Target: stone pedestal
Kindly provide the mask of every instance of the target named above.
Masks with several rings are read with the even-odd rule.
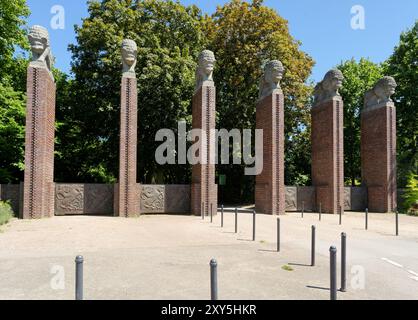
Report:
[[[209,216],[211,205],[212,205],[214,216],[217,211],[217,186],[215,183],[215,143],[215,139],[213,132],[216,126],[216,89],[212,81],[205,81],[201,87],[197,89],[193,98],[193,124],[192,122],[193,129],[202,129],[204,133],[203,137],[204,141],[199,141],[200,148],[201,152],[200,156],[201,160],[199,164],[193,165],[192,174],[191,210],[193,215],[200,215],[204,206],[204,214]]]
[[[344,210],[344,161],[343,136],[344,132],[343,123],[343,102],[340,96],[336,96],[332,98],[321,102],[315,105],[312,109],[312,175],[313,185],[316,189],[316,207],[322,206],[322,211],[326,213],[338,214],[340,206]]]
[[[370,108],[365,108],[361,116],[361,148],[363,185],[368,188],[368,207],[371,212],[379,212],[383,213],[395,211],[397,207],[396,156],[396,110],[393,102],[387,102]]]
[[[284,97],[281,90],[277,89],[270,94],[260,100],[257,105],[256,116],[256,129],[263,129],[263,170],[261,174],[256,177],[256,186],[255,195],[256,211],[261,213],[278,215],[285,213],[286,204],[285,199],[284,166],[284,146],[285,142],[284,135]]]
[[[23,219],[39,219],[45,217],[52,217],[54,214],[54,185],[53,181],[54,171],[54,149],[55,127],[55,102],[56,86],[52,75],[46,67],[41,66],[31,63],[28,68],[27,79],[27,97],[26,120],[25,147],[25,161],[24,188],[23,195],[24,197],[22,215]]]
[[[125,73],[122,78],[121,91],[121,116],[120,127],[119,182],[117,186],[117,195],[115,198],[116,203],[115,206],[117,216],[126,217],[135,217],[139,215],[139,189],[137,183],[137,124],[138,120],[137,103],[137,81],[134,74]]]

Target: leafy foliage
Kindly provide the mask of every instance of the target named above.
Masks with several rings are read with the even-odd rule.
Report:
[[[408,178],[408,181],[406,190],[403,196],[403,203],[402,203],[404,211],[412,215],[418,215],[418,175],[411,173]]]
[[[286,182],[291,184],[297,181],[301,175],[309,175],[310,169],[309,142],[309,132],[308,128],[310,123],[308,100],[312,88],[305,83],[311,72],[314,62],[308,55],[300,50],[300,43],[293,38],[289,32],[287,21],[279,16],[277,12],[263,5],[263,0],[254,0],[250,2],[238,0],[233,0],[223,6],[218,8],[214,15],[206,21],[205,31],[209,40],[209,48],[214,51],[217,59],[217,67],[214,75],[218,91],[217,107],[219,115],[219,127],[227,129],[255,129],[255,123],[256,117],[255,108],[258,97],[258,88],[259,80],[263,72],[262,67],[267,61],[275,59],[281,60],[285,68],[285,73],[282,85],[285,96],[286,115],[285,124],[287,154],[286,161]],[[222,173],[228,175],[228,180],[235,184],[228,186],[234,201],[239,201],[245,199],[252,200],[254,192],[254,178],[250,179],[243,174],[243,166],[234,166],[219,166],[218,170]]]
[[[383,75],[383,71],[381,66],[363,58],[358,63],[354,59],[343,62],[337,68],[343,72],[345,78],[343,86],[340,90],[344,103],[344,132],[345,176],[349,178],[352,186],[355,186],[357,181],[361,180],[361,166],[360,143],[361,132],[360,123],[360,114],[363,107],[365,94]]]
[[[61,156],[58,160],[60,167],[64,170],[58,180],[71,179],[78,181],[114,181],[118,174],[119,128],[121,60],[120,48],[123,38],[129,38],[135,40],[138,46],[138,62],[137,66],[138,88],[139,135],[138,170],[141,182],[151,182],[182,183],[190,180],[190,171],[188,166],[172,166],[162,167],[157,165],[154,158],[155,150],[158,146],[154,140],[156,132],[163,128],[176,129],[178,120],[185,119],[191,124],[191,102],[194,86],[194,74],[197,57],[203,47],[204,39],[201,29],[202,16],[199,9],[194,6],[186,7],[177,2],[156,0],[128,0],[124,1],[106,0],[101,2],[89,1],[89,17],[84,20],[82,26],[76,26],[77,44],[69,46],[73,56],[72,69],[75,75],[74,80],[70,82],[68,92],[69,102],[59,106],[60,112],[59,120],[64,123],[58,133],[60,144],[58,150]]]
[[[399,44],[395,49],[393,55],[388,59],[386,67],[386,73],[394,77],[398,85],[396,93],[394,97],[396,102],[397,115],[398,163],[398,182],[400,186],[405,186],[407,177],[412,173],[418,174],[418,88],[418,20],[411,29],[401,35]]]
[[[13,211],[11,206],[8,202],[4,202],[0,201],[0,226],[1,226],[8,223],[11,219],[13,216]]]

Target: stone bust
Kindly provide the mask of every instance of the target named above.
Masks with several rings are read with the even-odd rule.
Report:
[[[124,39],[122,43],[121,52],[122,53],[123,71],[124,74],[130,74],[134,75],[135,73],[135,69],[137,62],[137,45],[135,41],[128,39]]]
[[[196,85],[195,90],[198,90],[206,81],[211,82],[213,82],[213,76],[214,66],[216,61],[215,56],[213,52],[208,50],[204,50],[199,56],[199,60],[198,65],[196,72]]]
[[[395,94],[397,84],[394,78],[389,76],[385,76],[376,83],[374,87],[370,90],[366,92],[365,97],[365,109],[385,103],[392,102],[391,95]]]
[[[314,97],[315,99],[314,104],[316,105],[320,103],[331,99],[335,97],[339,97],[340,95],[338,91],[342,86],[343,81],[344,77],[341,71],[337,69],[333,69],[326,73],[324,80],[317,84],[314,91]]]
[[[278,60],[272,60],[267,63],[264,69],[264,73],[260,81],[259,92],[259,98],[261,99],[267,96],[277,89],[281,90],[280,83],[283,77],[284,69],[283,64]]]
[[[31,64],[39,66],[46,67],[50,72],[55,59],[52,55],[50,47],[49,36],[47,29],[41,26],[36,25],[31,27],[28,34],[28,38],[30,45],[32,53],[32,60]]]

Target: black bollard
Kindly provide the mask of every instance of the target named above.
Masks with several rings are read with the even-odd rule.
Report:
[[[341,292],[346,292],[346,282],[347,284],[346,276],[346,272],[347,268],[346,267],[346,240],[347,238],[346,233],[342,233],[341,236]]]
[[[75,292],[76,300],[83,300],[83,264],[84,260],[82,256],[77,256],[75,260],[76,268],[76,275]]]
[[[302,202],[302,210],[301,217],[304,218],[305,204],[305,202]]]
[[[369,212],[368,208],[366,208],[365,213],[365,230],[368,230],[368,218]]]
[[[238,233],[238,208],[236,208],[235,213],[235,233]]]
[[[330,300],[337,300],[337,251],[336,247],[332,246],[330,249]]]
[[[312,226],[311,243],[311,266],[314,267],[315,265],[315,258],[316,236],[316,227],[314,226]]]
[[[205,212],[204,207],[205,205],[203,201],[202,206],[201,214],[202,216],[202,220],[204,220],[205,213],[204,210]]]
[[[213,301],[218,300],[218,293],[217,274],[217,261],[214,259],[212,259],[210,263],[211,284],[211,300]]]
[[[221,208],[221,226],[223,229],[224,225],[224,205],[222,205]]]
[[[253,241],[257,240],[256,239],[256,210],[253,210]]]
[[[210,209],[210,213],[211,223],[213,223],[213,205],[211,202]]]
[[[396,213],[396,236],[399,236],[399,213],[397,209],[395,215]]]
[[[339,225],[342,225],[342,208],[343,207],[339,206]]]
[[[278,218],[277,221],[277,252],[280,252],[280,218]]]

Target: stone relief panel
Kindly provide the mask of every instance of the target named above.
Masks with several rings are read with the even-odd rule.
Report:
[[[165,213],[190,213],[191,209],[191,185],[166,185],[165,188],[165,200],[166,198],[165,207]]]
[[[286,205],[286,211],[297,211],[297,187],[286,187],[285,201]]]
[[[142,185],[140,195],[140,209],[141,213],[164,213],[165,207],[165,186],[153,185]]]
[[[108,215],[112,215],[113,213],[114,189],[113,185],[95,184],[86,184],[84,187],[84,213],[87,214]]]
[[[344,210],[346,211],[350,211],[351,209],[351,187],[345,187],[344,190]]]
[[[84,185],[80,184],[66,184],[68,185],[60,184],[56,184],[55,193],[55,215],[76,215],[84,213]]]
[[[301,211],[304,205],[305,211],[315,211],[315,187],[297,187],[297,203],[298,211]]]

